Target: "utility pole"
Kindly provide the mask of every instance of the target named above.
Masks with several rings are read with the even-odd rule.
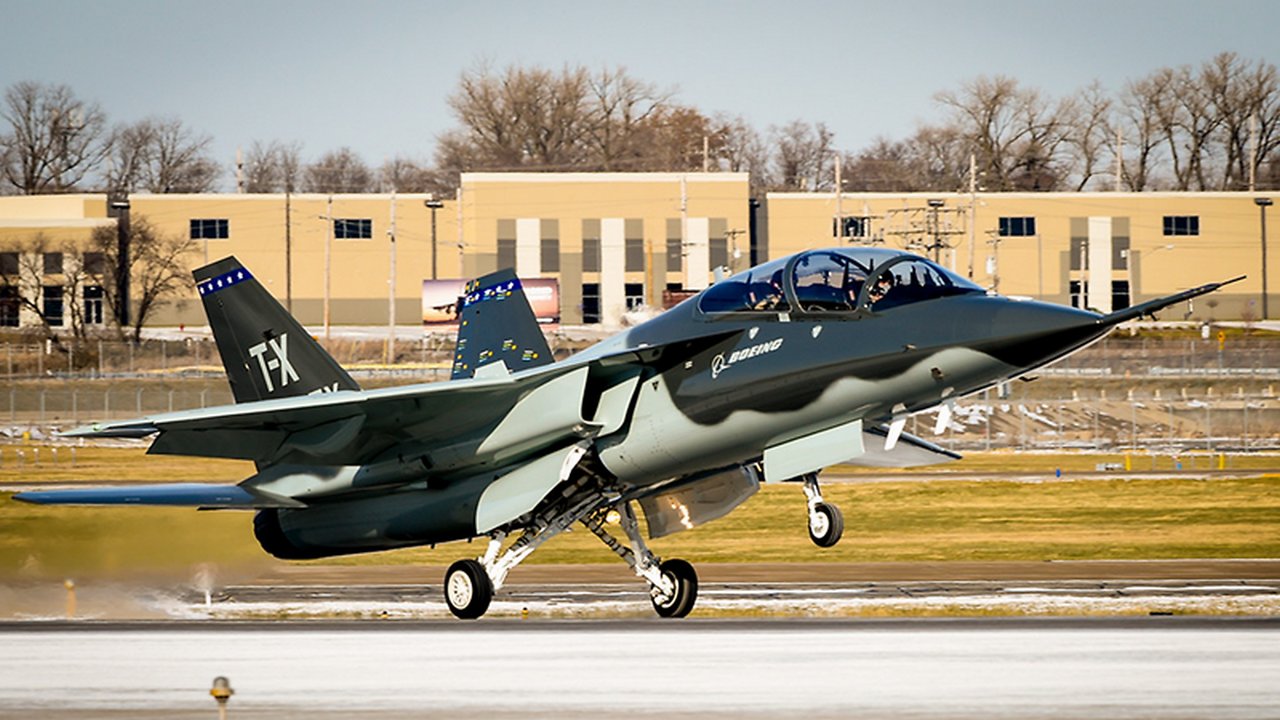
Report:
[[[969,159],[969,187],[970,201],[969,224],[969,243],[968,256],[967,277],[972,280],[974,273],[974,258],[976,251],[976,193],[977,189],[976,172],[976,155],[971,153]]]
[[[1259,139],[1258,134],[1258,118],[1256,113],[1250,115],[1249,132],[1249,173],[1248,188],[1250,192],[1254,192],[1256,185],[1257,153],[1257,148]]]
[[[466,279],[465,262],[465,244],[463,232],[463,191],[460,185],[456,191],[456,203],[457,207],[456,211],[457,225],[457,244],[459,263],[459,278]]]
[[[942,246],[940,235],[939,209],[944,205],[944,201],[940,199],[931,199],[926,202],[930,209],[932,232],[932,242],[930,247],[933,251],[933,258],[935,262],[940,264],[940,253]]]
[[[702,153],[703,155],[702,172],[705,173],[709,172],[709,137],[706,135],[703,136],[703,146]]]
[[[286,187],[285,198],[285,284],[286,308],[292,315],[292,261],[291,226],[291,191]]]
[[[1117,126],[1116,137],[1116,162],[1114,192],[1121,192],[1123,187],[1123,129]]]
[[[395,354],[396,329],[396,194],[393,189],[391,194],[390,207],[390,219],[388,232],[389,240],[389,275],[388,338],[385,363],[389,365],[394,364]]]
[[[835,182],[836,232],[836,237],[842,245],[845,241],[842,202],[843,195],[842,172],[842,159],[840,154],[836,152],[834,160]]]
[[[323,317],[324,337],[326,341],[330,340],[331,332],[330,298],[331,284],[331,261],[334,219],[333,218],[333,199],[331,193],[327,199],[326,226],[326,239],[324,257]]]
[[[688,244],[688,233],[687,182],[686,177],[682,175],[680,181],[680,201],[679,208],[680,212],[681,234],[681,244],[682,266],[684,269],[685,277],[682,281],[682,287],[688,287],[687,281],[689,276]]]
[[[236,150],[236,185],[238,194],[244,194],[243,157],[242,148],[238,146]]]

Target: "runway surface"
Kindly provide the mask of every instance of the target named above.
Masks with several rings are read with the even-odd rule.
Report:
[[[671,717],[1050,718],[1274,718],[1280,705],[1280,620],[1143,618],[1134,620],[682,621],[581,622],[545,621],[294,623],[69,624],[0,626],[0,718],[197,718],[214,714],[208,688],[216,675],[228,676],[236,693],[230,704],[232,718],[337,717],[353,718],[446,717]]]
[[[1280,559],[1220,560],[892,563],[707,563],[699,565],[700,589],[695,617],[850,617],[990,615],[1146,615],[1151,613],[1280,616]],[[450,617],[442,598],[443,567],[280,565],[234,579],[211,572],[169,582],[81,581],[76,586],[77,618],[92,620],[157,619],[426,619]],[[595,565],[527,565],[517,568],[496,597],[489,614],[494,617],[591,618],[650,617],[652,613],[645,585],[620,564]],[[66,595],[61,582],[0,583],[0,620],[39,621],[63,617]]]

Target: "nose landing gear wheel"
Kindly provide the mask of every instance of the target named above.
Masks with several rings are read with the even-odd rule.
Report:
[[[476,560],[466,559],[452,563],[445,576],[444,585],[445,600],[451,612],[460,619],[475,619],[484,615],[491,603],[494,592],[492,583],[483,565]]]
[[[843,515],[836,506],[821,502],[815,505],[810,512],[809,525],[809,534],[813,544],[824,548],[831,547],[838,543],[842,536],[844,527]]]
[[[665,618],[683,618],[691,612],[696,601],[698,589],[698,581],[696,573],[692,565],[684,560],[673,559],[662,562],[659,566],[663,578],[669,580],[674,590],[669,596],[656,586],[651,587],[651,601],[658,615]]]

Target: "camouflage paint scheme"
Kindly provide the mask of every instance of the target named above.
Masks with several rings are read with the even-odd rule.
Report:
[[[884,248],[841,248],[800,253],[729,277],[660,316],[556,363],[513,273],[508,269],[470,282],[459,303],[460,328],[451,382],[364,391],[233,257],[197,270],[196,279],[238,404],[93,425],[66,433],[74,437],[156,437],[149,452],[253,460],[259,471],[236,486],[162,486],[21,493],[17,499],[41,503],[186,505],[256,510],[255,531],[265,550],[283,558],[311,558],[490,536],[490,551],[478,561],[459,561],[447,577],[446,599],[459,617],[478,617],[514,563],[573,522],[583,522],[650,583],[659,614],[676,617],[688,612],[696,595],[696,577],[683,561],[659,562],[637,536],[629,505],[634,499],[664,535],[725,515],[764,482],[806,479],[812,534],[832,520],[814,478],[823,465],[841,462],[907,466],[949,461],[959,456],[900,431],[905,417],[1016,377],[1100,339],[1117,324],[1221,287],[1211,284],[1107,315],[993,295],[923,258]],[[631,549],[608,538],[603,517],[621,511]],[[520,537],[503,551],[508,534]]]

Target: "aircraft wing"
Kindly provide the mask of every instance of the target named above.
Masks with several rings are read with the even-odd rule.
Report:
[[[478,462],[521,449],[534,450],[558,439],[592,433],[593,423],[581,417],[581,402],[565,402],[566,397],[580,397],[585,390],[588,365],[561,364],[543,367],[516,374],[366,391],[342,391],[164,414],[131,420],[99,423],[65,432],[65,437],[145,437],[157,433],[151,453],[241,459],[267,464],[282,462],[330,465],[359,464],[375,461],[386,453],[421,447],[427,464],[445,467],[474,458]]]
[[[304,505],[299,502],[252,492],[239,485],[182,483],[178,484],[140,485],[32,491],[17,493],[13,499],[34,504],[83,505],[127,505],[199,507],[203,509],[252,509],[298,507]]]

